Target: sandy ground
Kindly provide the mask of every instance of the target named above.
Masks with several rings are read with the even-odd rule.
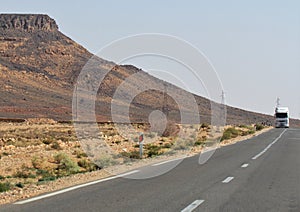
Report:
[[[113,175],[126,172],[144,166],[167,160],[169,160],[186,156],[192,156],[199,153],[199,152],[203,151],[203,148],[198,148],[187,151],[177,151],[176,154],[170,155],[164,155],[157,157],[140,160],[127,164],[119,165],[96,171],[82,174],[76,174],[71,176],[60,178],[55,181],[47,182],[44,184],[39,185],[33,184],[23,189],[19,188],[15,188],[7,192],[0,193],[0,204],[12,203],[17,201],[35,196],[48,192],[59,190],[64,188],[97,180],[101,179],[106,178]],[[272,128],[266,128],[251,135],[245,136],[240,136],[236,138],[224,141],[217,145],[212,146],[209,148],[221,148],[222,146],[231,145],[237,142],[251,138],[267,131],[271,129]]]

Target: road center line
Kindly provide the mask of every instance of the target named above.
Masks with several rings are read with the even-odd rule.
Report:
[[[135,170],[122,174],[110,177],[98,180],[83,184],[82,184],[68,188],[64,189],[51,193],[35,197],[21,201],[19,201],[13,204],[23,204],[35,201],[49,197],[53,196],[67,192],[84,187],[95,184],[102,182],[103,182],[118,178],[133,174],[139,172],[139,170]]]
[[[182,210],[180,211],[183,212],[190,212],[194,210],[201,204],[205,201],[203,200],[196,200],[193,202],[185,208]]]
[[[183,157],[170,160],[165,161],[151,165],[152,166],[157,166],[167,163],[175,161],[180,160],[187,158],[187,156]]]
[[[264,149],[259,153],[253,157],[251,158],[254,160],[258,158],[262,155],[270,148],[271,148],[271,146],[275,144],[282,136],[287,130],[286,128],[277,138]]]
[[[246,168],[250,165],[246,163],[241,166],[242,168]]]
[[[234,179],[234,177],[228,177],[221,182],[223,183],[228,183]]]

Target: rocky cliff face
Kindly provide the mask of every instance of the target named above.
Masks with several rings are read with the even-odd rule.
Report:
[[[52,31],[57,31],[58,27],[54,19],[51,18],[47,15],[24,14],[23,14],[0,14],[0,28],[3,30],[22,30],[30,32],[37,30]]]

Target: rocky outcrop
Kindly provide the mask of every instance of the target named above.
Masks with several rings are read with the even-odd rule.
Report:
[[[50,31],[57,31],[58,27],[54,19],[50,18],[48,15],[36,14],[0,14],[0,28],[9,30],[10,29],[27,31],[29,32],[37,30]]]

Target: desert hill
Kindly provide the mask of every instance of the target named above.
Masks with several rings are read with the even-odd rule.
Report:
[[[67,121],[72,119],[72,94],[78,76],[83,67],[86,63],[93,55],[80,45],[60,32],[55,20],[46,15],[34,14],[0,14],[0,90],[1,94],[0,99],[0,117],[7,118],[18,118],[43,117]],[[97,57],[100,66],[97,71],[110,70],[102,82],[99,89],[96,104],[97,121],[111,121],[110,111],[112,97],[117,89],[125,79],[134,74],[139,73],[147,80],[142,82],[152,87],[158,86],[164,84],[180,98],[184,98],[188,93],[182,89],[158,79],[148,74],[140,69],[130,65],[117,65],[112,62]],[[149,113],[155,109],[164,109],[169,111],[169,119],[176,121],[180,121],[180,115],[178,106],[170,96],[166,96],[161,92],[153,90],[148,90],[136,96],[130,106],[130,117],[133,122],[144,122],[148,120]],[[247,111],[232,107],[227,106],[227,124],[240,124],[264,122],[273,124],[273,117],[266,115]],[[211,107],[208,99],[194,95],[198,106],[200,116],[202,122],[210,122]],[[130,86],[135,90],[139,82],[133,82]],[[183,109],[189,111],[190,109],[187,103]],[[291,120],[294,125],[300,123],[295,120]]]

